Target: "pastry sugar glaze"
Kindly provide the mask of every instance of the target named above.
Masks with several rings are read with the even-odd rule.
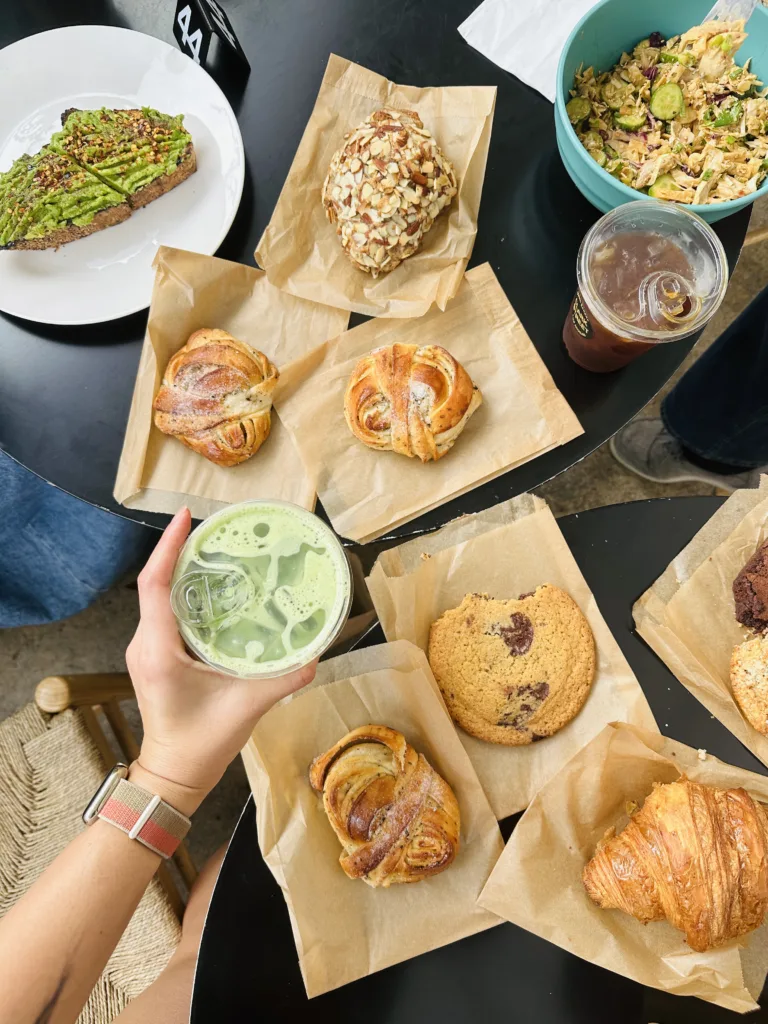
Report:
[[[191,648],[212,665],[241,676],[275,676],[309,662],[325,650],[345,618],[351,598],[350,574],[343,550],[331,532],[317,517],[295,506],[278,503],[247,502],[225,509],[206,520],[191,536],[181,554],[174,575],[174,605],[182,635]]]

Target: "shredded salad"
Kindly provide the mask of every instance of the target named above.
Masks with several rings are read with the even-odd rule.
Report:
[[[667,41],[656,31],[636,45],[631,53],[625,53],[611,70],[597,75],[593,67],[578,70],[566,109],[581,142],[597,163],[625,184],[658,198],[690,204],[713,204],[754,193],[768,173],[768,91],[749,67],[750,61],[739,67],[732,57],[746,38],[743,21],[707,22]]]

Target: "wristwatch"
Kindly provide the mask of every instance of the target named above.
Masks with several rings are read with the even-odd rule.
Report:
[[[162,800],[160,796],[150,793],[127,779],[129,768],[126,764],[118,762],[107,774],[83,813],[82,817],[85,824],[91,826],[98,818],[109,822],[165,859],[171,857],[191,827],[191,820]]]

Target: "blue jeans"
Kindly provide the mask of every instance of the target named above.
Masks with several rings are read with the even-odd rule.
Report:
[[[668,430],[694,457],[733,470],[758,468],[768,465],[768,286],[747,308],[689,370],[662,404],[662,418]]]
[[[0,627],[42,624],[68,617],[80,611],[146,557],[156,536],[152,530],[102,511],[71,496],[40,479],[0,451]]]

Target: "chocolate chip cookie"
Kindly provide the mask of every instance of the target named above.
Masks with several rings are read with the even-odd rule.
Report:
[[[747,627],[762,632],[768,627],[768,540],[756,552],[745,565],[733,581],[733,590],[736,620]]]
[[[468,594],[458,607],[447,611],[431,625],[428,652],[429,661],[452,718],[468,733],[483,740],[508,745],[525,745],[552,735],[575,717],[585,702],[595,674],[595,643],[589,624],[570,595],[548,583],[515,600],[497,600],[483,594]]]
[[[768,637],[760,635],[735,647],[731,659],[730,674],[733,696],[745,717],[755,729],[764,735],[768,735]]]

